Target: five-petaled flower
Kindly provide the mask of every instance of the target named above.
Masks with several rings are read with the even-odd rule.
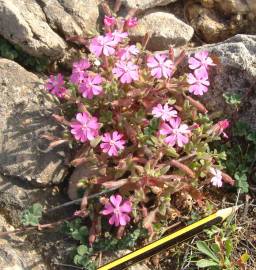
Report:
[[[159,79],[163,77],[167,79],[168,78],[172,76],[174,66],[172,61],[169,59],[167,59],[167,55],[165,54],[156,54],[153,56],[149,56],[147,60],[147,65],[151,70],[151,75]]]
[[[125,84],[126,83],[130,83],[139,79],[138,66],[133,63],[130,61],[126,62],[124,61],[120,61],[118,62],[117,62],[115,67],[112,71],[114,75],[118,78],[120,78],[121,83]]]
[[[87,76],[86,70],[91,66],[88,60],[86,59],[81,59],[81,60],[74,63],[73,66],[72,73],[70,79],[71,82],[75,84],[80,84]]]
[[[111,36],[107,35],[105,36],[98,36],[92,39],[92,40],[89,47],[90,51],[98,57],[102,55],[102,54],[106,56],[114,55],[115,53],[115,47],[117,44],[117,42]]]
[[[104,210],[101,211],[102,214],[108,216],[106,215],[111,215],[109,219],[109,224],[111,225],[115,225],[116,227],[120,226],[124,226],[128,224],[130,222],[130,218],[129,214],[132,210],[132,205],[130,201],[128,200],[123,200],[122,196],[120,195],[112,195],[110,198],[110,202],[105,204]]]
[[[104,25],[107,26],[114,26],[116,23],[116,18],[115,17],[107,16],[105,14],[104,21]]]
[[[190,85],[189,88],[189,92],[194,94],[195,95],[202,95],[206,92],[208,91],[208,87],[210,84],[208,80],[208,74],[205,68],[199,68],[194,71],[194,74],[190,73],[188,74],[188,78],[187,80]]]
[[[134,56],[138,55],[140,51],[139,50],[136,46],[137,45],[130,45],[132,46],[128,46],[124,48],[120,48],[117,53],[117,57],[118,56],[120,60],[124,61],[126,60],[130,60],[132,56]]]
[[[51,75],[50,76],[46,84],[45,85],[46,89],[53,95],[57,95],[55,96],[62,98],[65,94],[67,91],[67,90],[64,85],[65,83],[63,77],[63,75],[59,73],[57,76]]]
[[[223,184],[222,179],[222,172],[219,170],[212,167],[210,169],[210,173],[214,176],[211,179],[211,181],[212,185],[218,187],[222,187]]]
[[[171,120],[173,118],[177,117],[177,111],[172,108],[174,107],[169,107],[167,103],[163,106],[160,104],[159,104],[153,108],[152,112],[153,116],[157,118],[161,118],[162,120],[167,121]]]
[[[174,146],[177,144],[180,147],[182,147],[189,142],[189,136],[191,132],[186,124],[182,124],[181,122],[181,118],[177,117],[178,118],[173,118],[168,122],[170,123],[163,123],[161,124],[159,133],[162,135],[166,135],[165,139],[164,137],[164,142],[169,145],[173,147]]]
[[[108,37],[112,39],[114,43],[118,44],[119,43],[123,41],[123,39],[127,38],[128,37],[128,33],[126,32],[121,32],[117,30],[114,31],[109,33],[108,32],[107,37]]]
[[[103,152],[108,154],[110,156],[117,156],[119,151],[124,149],[125,140],[122,140],[123,136],[123,134],[121,134],[116,131],[114,131],[111,136],[110,132],[109,134],[108,132],[104,134],[104,135],[102,138],[102,142],[100,145],[101,148]]]
[[[201,51],[194,54],[194,57],[190,57],[188,60],[190,70],[191,69],[197,69],[201,67],[205,68],[206,70],[210,67],[208,66],[215,66],[212,59],[208,56],[210,54],[206,51]]]
[[[78,113],[76,116],[76,120],[72,121],[70,126],[71,128],[71,132],[74,136],[76,140],[83,142],[89,141],[94,139],[99,135],[99,131],[100,125],[97,118],[96,117],[92,117],[88,112],[84,112],[82,113]]]
[[[101,76],[96,74],[97,75],[90,75],[86,78],[84,82],[80,84],[79,89],[82,94],[83,97],[90,99],[92,99],[94,95],[99,95],[103,90],[101,85],[103,81],[102,77]]]

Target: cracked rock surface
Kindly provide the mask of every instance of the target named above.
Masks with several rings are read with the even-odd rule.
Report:
[[[66,41],[66,38],[74,35],[82,35],[93,30],[95,31],[99,14],[98,0],[19,0],[0,0],[0,35],[12,43],[20,46],[23,50],[32,55],[38,57],[48,57],[53,60],[62,58],[69,46]]]

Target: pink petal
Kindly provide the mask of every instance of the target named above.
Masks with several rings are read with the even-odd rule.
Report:
[[[189,84],[193,84],[197,82],[197,80],[193,74],[191,73],[189,73],[188,76],[187,80]]]
[[[174,135],[171,135],[165,138],[164,141],[166,143],[169,145],[174,146],[176,142],[176,138],[177,140],[176,135],[172,134]]]
[[[201,62],[194,58],[195,57],[190,57],[188,61],[189,65],[189,68],[192,69],[196,69],[201,66]]]
[[[109,222],[110,225],[116,224],[118,223],[119,224],[119,221],[115,214],[114,214],[110,217]],[[117,226],[119,225],[116,225],[116,227]]]
[[[132,81],[132,79],[129,74],[123,74],[121,77],[121,82],[125,84],[126,83],[131,83]]]
[[[158,68],[153,68],[151,71],[151,75],[154,77],[158,78],[159,80],[162,76],[162,72],[161,68],[157,67]]]
[[[114,131],[112,135],[114,141],[120,140],[123,136],[123,134],[120,134],[116,131]]]
[[[130,213],[132,210],[132,205],[130,201],[125,201],[120,207],[121,212]]]
[[[110,142],[111,140],[111,136],[109,132],[105,133],[102,139],[103,142]]]
[[[208,56],[208,51],[200,51],[196,53],[195,52],[195,57],[200,60],[201,60],[201,61],[206,59]]]
[[[109,149],[108,154],[110,156],[117,156],[118,155],[118,151],[115,145],[111,145]]]
[[[163,135],[167,135],[171,133],[172,132],[172,128],[167,124],[166,123],[162,123],[160,129],[160,134]]]
[[[119,218],[119,221],[121,226],[125,226],[130,220],[130,217],[129,216],[125,214],[121,214]]]
[[[110,198],[111,203],[116,207],[119,207],[122,201],[122,196],[118,194],[115,196],[116,195],[112,195]]]
[[[101,212],[103,215],[108,215],[114,212],[114,210],[113,206],[109,203],[105,205],[105,209]]]

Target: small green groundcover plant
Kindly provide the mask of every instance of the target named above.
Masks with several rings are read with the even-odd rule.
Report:
[[[228,137],[224,130],[230,125],[227,119],[214,123],[207,114],[207,110],[197,98],[207,92],[210,85],[209,72],[217,65],[206,50],[187,57],[184,51],[176,56],[172,47],[166,52],[152,52],[146,49],[150,36],[146,35],[142,43],[133,44],[129,38],[129,30],[137,25],[137,19],[133,17],[123,19],[108,13],[104,19],[104,34],[87,39],[86,45],[90,53],[88,57],[75,62],[70,77],[65,77],[61,74],[51,75],[46,84],[47,91],[55,96],[60,113],[52,115],[63,128],[63,136],[58,138],[49,134],[43,136],[51,141],[51,148],[66,142],[72,149],[73,157],[69,164],[75,167],[98,165],[98,174],[90,177],[82,177],[78,188],[83,194],[81,209],[75,213],[81,224],[69,224],[69,233],[80,242],[74,262],[92,270],[95,264],[84,258],[95,256],[95,252],[107,249],[111,250],[114,245],[129,248],[140,238],[145,238],[145,229],[149,239],[156,238],[163,233],[186,206],[186,200],[189,196],[197,206],[202,206],[204,198],[203,188],[212,186],[219,188],[226,184],[234,184],[233,179],[225,172],[221,160],[225,158],[225,153],[210,149],[210,143]],[[106,191],[106,194],[88,201],[89,195]]]
[[[198,256],[203,258],[195,261],[197,267],[211,270],[223,270],[221,269],[233,270],[246,269],[247,262],[250,258],[249,254],[246,252],[242,254],[239,258],[233,258],[233,252],[236,247],[236,241],[237,227],[234,223],[232,226],[229,222],[226,222],[221,229],[215,226],[205,231],[207,236],[208,240],[201,241],[197,241],[195,251],[191,257],[191,262]]]

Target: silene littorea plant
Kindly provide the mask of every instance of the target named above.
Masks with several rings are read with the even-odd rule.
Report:
[[[200,51],[188,57],[183,50],[177,57],[172,48],[165,52],[152,52],[146,49],[150,37],[146,35],[142,43],[133,44],[129,38],[129,29],[137,26],[137,19],[133,17],[123,19],[105,15],[104,24],[104,34],[89,38],[87,47],[90,52],[88,57],[75,62],[70,77],[65,77],[61,74],[51,75],[46,83],[46,90],[55,97],[61,113],[52,115],[64,128],[63,137],[57,138],[50,134],[44,136],[51,141],[51,147],[67,142],[73,150],[73,157],[69,164],[75,167],[87,166],[92,163],[99,167],[97,175],[81,179],[78,187],[84,191],[82,208],[76,215],[91,219],[89,242],[91,244],[106,231],[110,229],[120,237],[128,231],[130,226],[140,226],[146,228],[150,234],[155,233],[156,223],[163,229],[173,220],[173,213],[178,211],[176,201],[187,195],[192,196],[194,204],[203,205],[203,187],[221,188],[224,183],[234,185],[233,179],[225,173],[221,161],[225,156],[210,147],[210,143],[227,136],[224,130],[230,125],[227,119],[214,123],[207,115],[207,110],[197,97],[204,95],[210,86],[209,73],[216,65],[207,51]],[[106,194],[88,202],[87,196],[109,190]]]

